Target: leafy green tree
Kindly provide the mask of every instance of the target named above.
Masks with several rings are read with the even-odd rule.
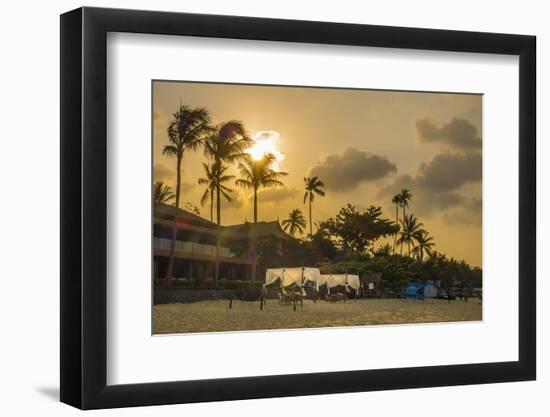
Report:
[[[294,237],[296,233],[302,234],[306,225],[306,221],[300,209],[294,209],[289,215],[288,219],[286,219],[282,222],[283,230],[289,232],[290,235]]]
[[[257,244],[257,248],[258,262],[260,266],[260,269],[264,269],[276,267],[280,267],[282,260],[282,251],[277,240],[271,236],[264,236],[259,238]]]
[[[380,207],[371,206],[365,212],[360,213],[353,205],[349,204],[340,210],[336,217],[328,219],[318,224],[320,228],[325,230],[328,235],[333,238],[344,252],[351,252],[364,253],[370,245],[380,238],[391,235],[396,232],[398,226],[391,221],[387,219],[382,218],[382,211]]]
[[[356,273],[360,275],[364,273],[376,272],[381,273],[385,288],[390,288],[398,292],[406,282],[412,279],[442,281],[445,287],[461,286],[470,287],[482,287],[482,270],[478,267],[472,267],[462,260],[450,259],[443,254],[433,250],[423,262],[418,262],[418,260],[407,256],[395,255],[387,255],[377,251],[373,257],[368,254],[350,253],[345,257],[333,262],[322,262],[317,264],[323,273]]]
[[[198,207],[194,204],[188,201],[184,203],[183,208],[187,211],[198,216],[200,216],[200,211]]]
[[[175,257],[175,245],[177,233],[177,215],[180,204],[181,184],[181,162],[185,152],[197,150],[203,142],[206,135],[211,132],[209,112],[203,108],[191,108],[184,105],[180,105],[179,109],[174,113],[167,129],[169,144],[164,146],[163,155],[176,158],[176,188],[175,199],[174,220],[169,255],[169,260],[166,275],[166,285],[170,287],[173,272],[173,268]]]
[[[319,262],[334,261],[339,255],[338,249],[333,241],[323,228],[319,228],[319,230],[313,235],[309,241],[304,241],[303,245],[310,250],[310,263],[314,265]]]
[[[170,186],[166,185],[161,181],[157,181],[154,185],[154,201],[158,203],[167,204],[175,197]]]
[[[385,244],[381,246],[377,249],[373,251],[374,256],[391,256],[393,253],[392,246],[388,243]]]

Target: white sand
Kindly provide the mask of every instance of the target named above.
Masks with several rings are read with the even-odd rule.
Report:
[[[267,304],[261,312],[259,302],[249,302],[233,301],[232,309],[229,309],[229,301],[221,300],[182,304],[165,304],[153,306],[154,333],[176,333],[222,331],[273,329],[389,324],[444,322],[453,321],[477,321],[482,319],[482,307],[477,298],[471,298],[468,302],[437,300],[416,301],[400,299],[371,299],[349,300],[345,303],[333,303],[305,301],[303,310],[298,306],[296,312],[291,305],[280,306],[276,300],[268,300]]]

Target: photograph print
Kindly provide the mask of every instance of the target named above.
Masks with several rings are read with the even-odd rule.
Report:
[[[482,94],[475,94],[193,82],[154,80],[152,84],[152,242],[153,334],[169,334],[481,321],[482,313]]]

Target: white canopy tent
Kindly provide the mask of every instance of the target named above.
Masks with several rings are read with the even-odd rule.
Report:
[[[348,292],[352,289],[358,294],[361,286],[361,282],[358,275],[348,274],[338,274],[322,275],[317,268],[300,267],[296,268],[272,268],[266,270],[266,276],[264,288],[275,283],[279,280],[279,284],[284,293],[285,287],[295,285],[304,292],[303,287],[309,282],[314,283],[317,292],[322,285],[326,285],[329,292],[331,288],[339,286],[345,287]]]
[[[354,289],[358,295],[361,284],[360,279],[358,275],[349,274],[348,273],[346,282],[348,287]]]
[[[265,282],[263,286],[265,289],[265,287],[274,283],[279,279],[280,279],[282,284],[284,273],[284,269],[282,268],[278,268],[280,269],[267,269],[266,272],[266,277]]]
[[[329,289],[339,286],[343,286],[347,289],[348,288],[347,283],[347,275],[345,274],[332,274],[327,276],[326,280],[326,284],[329,291],[331,290]]]
[[[319,274],[319,275],[316,282],[316,288],[318,291],[320,287],[327,284],[327,280],[330,275],[325,275]]]
[[[349,293],[349,289],[354,289],[358,295],[361,284],[360,279],[358,275],[348,274],[331,274],[329,275],[320,275],[319,278],[317,288],[323,285],[327,284],[327,289],[329,290],[338,286],[344,286]]]
[[[266,279],[264,284],[264,288],[274,283],[278,280],[280,280],[280,285],[283,290],[293,284],[303,290],[304,285],[308,282],[313,282],[317,286],[318,277],[320,274],[319,269],[306,267],[297,267],[293,268],[288,268],[266,269]]]

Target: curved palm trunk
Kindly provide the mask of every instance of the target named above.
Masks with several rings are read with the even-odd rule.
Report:
[[[210,219],[212,223],[213,221],[213,206],[214,194],[214,190],[215,189],[211,188],[210,193]]]
[[[177,221],[180,198],[181,169],[181,161],[182,157],[178,155],[177,160],[176,183],[176,191],[174,213],[174,220],[172,229],[172,233],[170,246],[169,259],[168,265],[165,277],[165,286],[170,288],[172,280],[173,269],[175,258],[175,246],[177,234]]]
[[[392,252],[395,256],[396,242],[398,233],[397,231],[394,235],[394,239]],[[398,206],[396,203],[396,223],[398,226]]]
[[[254,224],[258,223],[257,222],[257,189],[254,189]]]
[[[255,282],[257,263],[257,235],[256,231],[257,217],[257,188],[254,188],[254,212],[253,235],[252,237],[253,241],[253,263],[251,277],[251,282],[253,283]]]
[[[312,206],[311,197],[310,195],[309,202],[309,219],[310,231],[310,235],[311,239],[313,237],[312,228]]]
[[[215,287],[217,287],[219,277],[220,261],[221,227],[221,212],[220,187],[219,183],[216,187],[216,196],[217,218],[217,234],[216,249],[215,272],[215,277],[214,279]]]
[[[403,205],[403,228],[405,224],[405,216],[406,216],[405,212],[406,208],[405,210],[405,205]],[[403,251],[403,242],[401,242],[400,247],[400,255],[402,255]]]

